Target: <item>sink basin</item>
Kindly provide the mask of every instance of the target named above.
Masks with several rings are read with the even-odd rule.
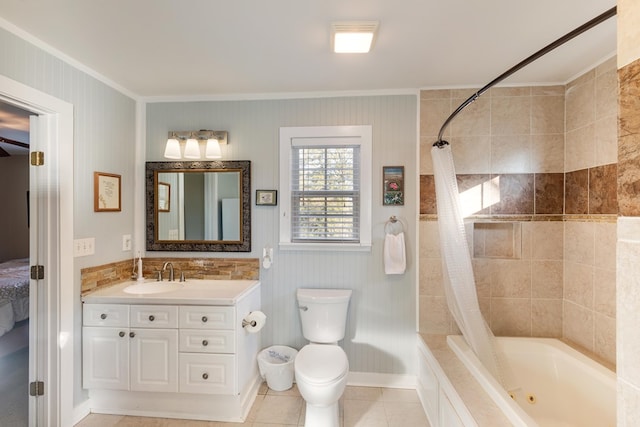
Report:
[[[185,286],[179,282],[146,282],[142,283],[131,285],[123,289],[124,293],[135,294],[152,294],[168,292],[177,290],[182,288]]]

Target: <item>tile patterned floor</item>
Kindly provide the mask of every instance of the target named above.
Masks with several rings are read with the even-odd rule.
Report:
[[[305,405],[295,385],[292,389],[280,393],[268,389],[264,383],[245,423],[228,423],[125,416],[92,414],[83,419],[76,427],[230,427],[236,426],[261,427],[304,426]],[[340,406],[341,427],[430,427],[418,398],[415,390],[348,386],[341,399]]]

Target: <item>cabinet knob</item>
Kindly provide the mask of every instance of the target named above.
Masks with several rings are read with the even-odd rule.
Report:
[[[134,338],[135,336],[135,332],[130,332],[129,334],[130,338]]]
[[[203,346],[207,346],[208,345],[208,341],[207,340],[203,340],[202,343]]]
[[[103,313],[100,315],[101,320],[102,319],[103,320],[107,318],[107,314]]]
[[[208,318],[205,316],[202,317],[202,322],[205,323],[208,321]]]
[[[208,374],[206,373],[205,372],[202,376],[203,379],[206,380],[208,379]]]
[[[124,331],[120,331],[119,334],[120,337],[124,337],[125,336],[125,332]]]
[[[155,319],[156,318],[152,315],[151,315],[148,317],[149,321],[153,322]]]

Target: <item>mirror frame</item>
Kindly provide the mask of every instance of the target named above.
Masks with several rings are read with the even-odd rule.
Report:
[[[251,196],[250,161],[186,161],[166,162],[146,162],[145,173],[146,219],[146,250],[151,251],[182,251],[205,252],[251,252]],[[166,241],[160,241],[156,239],[156,227],[158,215],[155,189],[158,172],[188,172],[191,171],[213,172],[218,171],[240,171],[240,177],[241,215],[241,236],[239,241],[208,241],[202,240]]]

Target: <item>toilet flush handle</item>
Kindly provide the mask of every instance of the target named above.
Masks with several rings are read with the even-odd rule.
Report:
[[[306,306],[299,306],[299,309],[302,311],[307,311],[308,309],[308,307]]]

